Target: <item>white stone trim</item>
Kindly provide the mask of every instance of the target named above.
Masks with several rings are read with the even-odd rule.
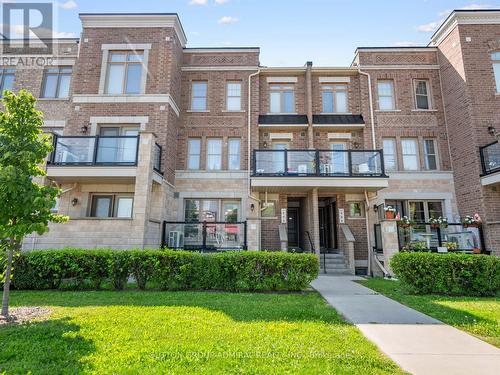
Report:
[[[91,126],[90,135],[95,136],[97,133],[97,128],[99,124],[140,124],[140,130],[142,131],[146,130],[146,126],[149,121],[149,116],[92,116],[89,120]]]
[[[352,134],[350,133],[328,133],[328,139],[350,139],[352,138]]]
[[[203,179],[231,179],[229,180],[244,179],[246,182],[246,178],[248,178],[248,170],[234,170],[216,171],[208,170],[210,171],[202,170],[175,170],[175,179],[197,179],[195,180]]]
[[[267,77],[266,80],[269,83],[297,83],[298,79],[299,78],[291,76],[289,77]]]
[[[181,66],[181,71],[191,72],[192,71],[254,71],[258,70],[258,66],[183,66],[182,68]]]
[[[55,66],[74,66],[76,63],[76,59],[73,58],[71,59],[58,58],[58,59],[52,61],[52,65]]]
[[[272,140],[276,139],[287,140],[292,140],[293,138],[293,133],[270,133],[269,135],[269,139]]]
[[[177,14],[80,14],[79,17],[82,23],[82,28],[173,28],[180,42],[182,47],[186,47],[187,39]]]
[[[481,177],[481,184],[484,186],[496,184],[500,184],[500,172],[499,172]]]
[[[125,43],[121,44],[101,44],[102,55],[101,68],[98,93],[102,95],[104,94],[106,80],[108,59],[109,59],[109,52],[112,50],[132,50],[134,51],[139,50],[143,50],[143,57],[141,77],[141,93],[144,94],[146,90],[146,85],[148,68],[149,52],[151,48],[151,44],[136,44]]]
[[[177,115],[178,116],[180,115],[180,111],[174,99],[168,94],[149,94],[127,95],[104,95],[97,94],[93,95],[73,95],[73,103],[101,103],[99,104],[108,103],[168,103]]]
[[[398,180],[448,180],[453,181],[453,173],[450,171],[420,171],[406,172],[402,171],[390,172],[386,172],[390,177],[391,179]]]
[[[73,177],[77,178],[86,177],[135,177],[136,175],[137,167],[134,166],[130,167],[125,167],[115,166],[109,167],[91,166],[87,167],[81,166],[47,166],[47,173],[48,177],[57,177],[61,178],[66,177]]]
[[[247,52],[252,53],[258,53],[260,52],[260,48],[256,47],[257,48],[186,48],[182,51],[185,53],[205,53],[209,54],[214,53],[243,53]]]
[[[319,82],[322,83],[350,83],[351,80],[350,77],[336,77],[328,76],[330,77],[320,76],[319,78]]]
[[[411,64],[407,64],[403,65],[361,65],[358,67],[362,70],[418,70],[439,70],[440,66],[439,65],[431,64],[424,64],[420,65],[416,64],[410,65]]]
[[[408,48],[402,47],[398,48],[384,47],[370,47],[366,48],[360,47],[356,49],[356,54],[359,52],[418,52],[433,51],[437,51],[437,48],[432,46],[422,46],[420,47],[414,47]]]
[[[493,11],[486,11],[472,11],[468,12],[462,11],[457,12],[453,11],[432,36],[429,46],[437,46],[450,34],[457,25],[464,24],[500,24],[500,11],[497,10]]]

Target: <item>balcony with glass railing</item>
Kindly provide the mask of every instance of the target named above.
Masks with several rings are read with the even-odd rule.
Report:
[[[500,183],[500,143],[497,141],[480,148],[480,155],[482,166],[482,184],[487,185]]]
[[[321,187],[330,188],[334,187],[351,188],[359,188],[363,190],[377,190],[388,186],[388,177],[385,173],[383,161],[383,155],[381,150],[253,150],[252,186],[256,188],[277,187],[287,188],[302,187]]]
[[[268,177],[386,177],[383,162],[383,156],[381,150],[269,150],[254,150],[254,167],[252,172],[253,176]]]

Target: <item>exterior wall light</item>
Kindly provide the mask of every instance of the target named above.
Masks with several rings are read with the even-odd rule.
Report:
[[[72,206],[76,206],[78,204],[78,200],[77,198],[73,198],[71,202]]]

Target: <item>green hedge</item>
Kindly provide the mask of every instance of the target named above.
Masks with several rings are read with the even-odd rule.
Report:
[[[54,289],[92,289],[111,288],[120,290],[124,288],[130,277],[134,278],[139,289],[156,288],[167,290],[211,290],[246,291],[303,290],[318,275],[319,267],[317,258],[311,254],[296,254],[277,252],[249,251],[203,254],[195,252],[164,250],[135,250],[123,251],[104,249],[87,250],[79,249],[64,249],[60,250],[43,250],[20,253],[14,261],[13,288],[33,290]]]
[[[419,294],[438,294],[472,296],[482,296],[495,295],[500,292],[500,258],[495,256],[463,254],[414,253],[413,253],[396,253],[389,263],[395,274],[409,291]]]

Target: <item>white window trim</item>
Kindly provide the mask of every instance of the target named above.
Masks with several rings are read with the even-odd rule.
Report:
[[[140,130],[144,132],[149,121],[149,116],[96,116],[94,117],[90,117],[89,123],[91,124],[90,135],[93,136],[97,135],[97,131],[100,124],[140,124]]]
[[[396,94],[395,85],[394,80],[390,79],[381,79],[377,80],[377,90],[378,107],[378,111],[383,112],[392,112],[399,111],[398,109],[397,111]],[[387,82],[391,84],[392,92],[392,108],[390,109],[381,109],[380,106],[380,95],[379,88],[378,84],[382,82]]]
[[[190,100],[189,109],[185,112],[194,112],[192,113],[200,112],[204,113],[206,112],[210,112],[208,108],[209,106],[208,98],[209,92],[209,85],[208,80],[193,80],[191,81],[190,90]],[[194,94],[193,85],[197,83],[205,83],[206,85],[205,107],[205,109],[193,109],[193,104]]]
[[[321,88],[321,95],[322,107],[323,111],[322,114],[349,114],[349,86],[344,83],[340,83],[336,82],[336,83],[327,84],[323,84]],[[332,93],[333,107],[333,112],[325,112],[323,105],[323,93],[330,92]],[[345,92],[346,96],[346,106],[347,112],[342,112],[338,111],[337,96],[336,94],[340,92]],[[339,85],[345,87],[345,89],[338,89]],[[332,87],[327,89],[326,87]]]
[[[391,170],[386,168],[385,164],[386,160],[385,155],[384,156],[384,164],[385,172],[396,172],[399,170],[398,151],[397,146],[398,142],[396,138],[392,137],[386,137],[382,138],[382,152],[384,155],[384,141],[391,141],[393,144],[393,150],[394,160],[395,162],[394,169]]]
[[[432,111],[433,109],[433,104],[431,92],[430,81],[429,79],[414,79],[413,82],[414,103],[414,107],[415,111]],[[428,109],[422,109],[417,107],[417,93],[416,91],[418,82],[425,82],[427,91]]]
[[[151,44],[102,44],[101,47],[102,52],[101,71],[99,85],[99,95],[105,95],[105,87],[107,71],[108,71],[107,66],[109,57],[109,53],[114,50],[124,50],[143,51],[142,71],[141,80],[141,88],[140,93],[145,94],[146,90],[147,72],[149,53],[150,48],[151,50]],[[115,96],[117,94],[112,94]]]
[[[242,104],[243,100],[243,86],[242,81],[234,80],[228,80],[227,82],[226,80],[225,91],[225,108],[222,112],[245,112],[242,110],[243,106]],[[229,96],[228,85],[230,84],[239,84],[240,86],[240,92],[239,99],[240,97],[239,109],[237,110],[231,110],[228,108]],[[230,97],[234,98],[237,96],[232,96]]]
[[[421,152],[419,143],[420,143],[418,138],[406,137],[400,139],[401,149],[401,158],[402,156],[401,165],[402,171],[409,172],[418,172],[422,170],[422,167],[420,157],[420,152]],[[405,166],[405,157],[403,145],[403,141],[407,141],[405,140],[414,141],[415,143],[416,156],[417,164],[417,169],[406,169]]]
[[[423,162],[424,162],[423,169],[426,171],[440,171],[440,160],[439,156],[437,139],[435,138],[429,138],[425,137],[422,141],[422,154],[424,159]],[[427,141],[432,141],[434,146],[434,154],[436,161],[436,169],[428,169],[426,163],[427,165],[427,158],[426,160],[427,155],[425,147],[425,142]]]

